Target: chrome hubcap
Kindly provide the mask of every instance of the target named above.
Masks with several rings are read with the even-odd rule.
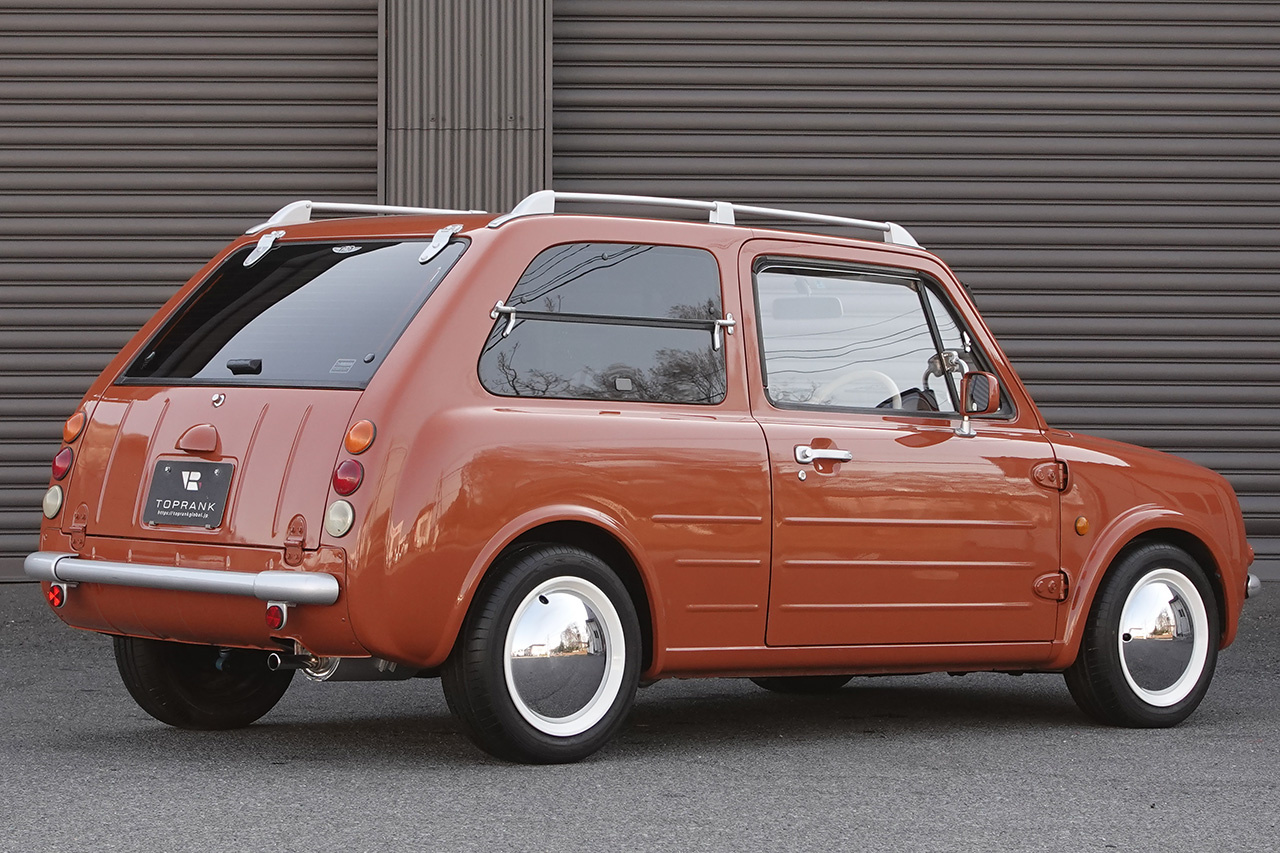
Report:
[[[622,684],[625,656],[625,644],[620,617],[607,595],[592,583],[577,577],[558,577],[538,585],[519,603],[508,630],[505,645],[504,665],[507,688],[517,710],[535,729],[550,735],[566,737],[585,732],[602,719],[612,705]]]
[[[1183,574],[1175,570],[1161,568],[1152,571],[1139,580],[1127,597],[1122,612],[1118,641],[1121,665],[1128,684],[1142,701],[1161,707],[1173,706],[1192,692],[1204,668],[1208,651],[1208,620],[1204,602],[1194,584]]]

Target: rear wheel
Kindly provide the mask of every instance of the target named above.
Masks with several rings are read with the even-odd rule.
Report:
[[[588,552],[567,546],[543,545],[520,551],[492,569],[492,579],[477,594],[453,652],[441,673],[447,702],[473,741],[486,752],[507,760],[532,763],[574,762],[598,750],[617,732],[633,702],[639,676],[640,646],[638,619],[626,588],[606,564]]]
[[[213,730],[243,727],[259,719],[275,706],[288,688],[293,675],[292,670],[272,671],[266,666],[267,651],[221,648],[148,639],[118,636],[113,638],[116,662],[126,688],[141,708],[156,719],[179,728]]]
[[[1131,727],[1166,727],[1178,724],[1195,710],[1207,691],[1214,672],[1220,634],[1219,618],[1215,597],[1202,568],[1185,551],[1169,545],[1153,544],[1135,549],[1110,570],[1099,591],[1085,627],[1080,654],[1064,675],[1069,689],[1080,708],[1100,722]]]
[[[758,686],[769,691],[786,694],[818,695],[837,691],[851,680],[852,675],[816,675],[814,676],[778,676],[754,677],[749,679]]]

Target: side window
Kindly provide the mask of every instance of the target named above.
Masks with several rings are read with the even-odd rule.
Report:
[[[503,396],[714,404],[725,399],[726,372],[722,338],[723,319],[719,272],[714,257],[706,250],[667,246],[592,243],[555,246],[540,253],[526,269],[508,298],[495,308],[496,320],[479,361],[480,381],[489,392]]]
[[[944,302],[918,278],[865,271],[826,268],[775,258],[756,265],[755,282],[767,396],[774,404],[840,408],[885,409],[953,414],[959,411],[955,401],[962,373],[980,368],[980,360]]]

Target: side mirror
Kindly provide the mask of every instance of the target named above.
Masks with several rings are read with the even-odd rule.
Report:
[[[966,437],[976,435],[969,416],[982,416],[992,414],[1000,409],[1000,394],[998,378],[993,374],[979,371],[974,371],[965,374],[962,379],[960,389],[962,412],[962,422],[956,430],[957,435]]]
[[[998,379],[994,374],[978,371],[974,371],[963,375],[960,391],[964,410],[963,414],[981,416],[995,413],[1000,407],[1000,395]]]

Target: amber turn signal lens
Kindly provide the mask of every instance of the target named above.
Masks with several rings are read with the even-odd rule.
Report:
[[[335,469],[332,479],[333,488],[339,495],[346,496],[351,494],[358,489],[363,479],[363,467],[356,460],[344,460]]]
[[[78,411],[65,421],[63,429],[63,439],[65,443],[70,443],[76,440],[82,431],[86,421],[86,414],[82,411]]]
[[[350,454],[357,455],[368,449],[372,444],[376,435],[376,426],[369,420],[360,420],[351,426],[344,439],[344,447]]]
[[[63,447],[54,458],[52,462],[52,475],[55,480],[61,480],[66,476],[70,469],[74,458],[73,453],[70,447]]]

